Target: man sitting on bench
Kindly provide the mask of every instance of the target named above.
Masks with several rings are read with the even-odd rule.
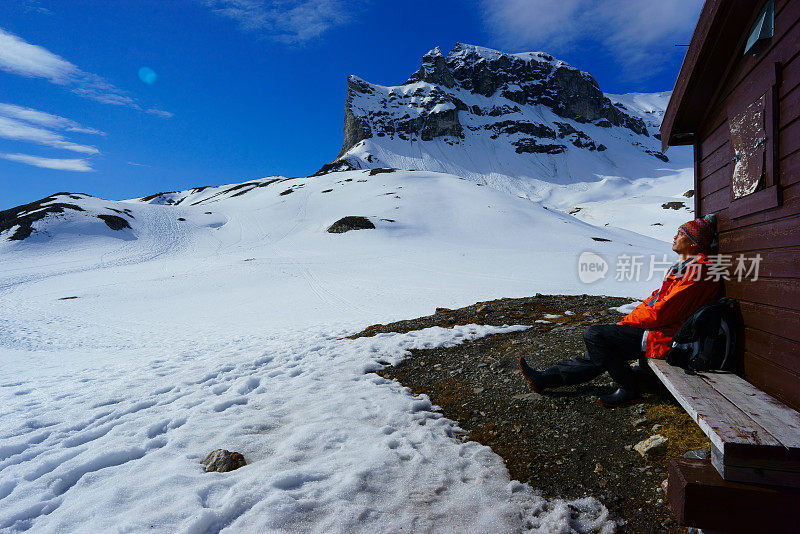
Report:
[[[607,371],[619,387],[614,393],[600,396],[596,402],[612,407],[639,402],[641,397],[636,374],[629,365],[628,361],[639,359],[643,354],[649,358],[664,359],[672,337],[686,320],[699,308],[717,299],[720,287],[718,282],[706,279],[706,265],[710,262],[706,254],[710,252],[715,237],[714,218],[696,219],[680,226],[674,238],[672,248],[681,258],[668,271],[660,287],[617,324],[591,325],[584,333],[586,351],[583,356],[565,360],[543,371],[536,371],[529,366],[523,357],[518,358],[520,369],[534,391],[538,393],[546,389],[587,382]]]

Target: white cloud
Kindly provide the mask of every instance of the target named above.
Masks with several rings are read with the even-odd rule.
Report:
[[[651,74],[659,71],[664,60],[674,54],[683,54],[686,50],[673,45],[688,43],[703,4],[702,0],[561,0],[554,2],[547,0],[481,0],[484,19],[499,43],[508,48],[535,48],[556,54],[572,50],[579,44],[604,47],[621,65],[631,68],[647,68]]]
[[[271,39],[292,44],[306,42],[318,37],[331,28],[345,24],[350,20],[354,5],[363,4],[364,0],[359,2],[339,0],[203,0],[205,4],[221,15],[237,21],[244,30],[262,33]]]
[[[46,158],[16,153],[17,154],[0,153],[0,158],[42,168],[57,170],[64,170],[80,172],[91,172],[93,169],[88,160],[79,158],[75,159],[66,159]]]
[[[107,104],[120,105],[139,109],[139,105],[122,90],[116,87],[97,75],[83,71],[70,62],[40,46],[31,44],[16,36],[0,28],[0,70],[19,75],[29,77],[46,79],[53,83],[71,87],[73,93]]]
[[[74,143],[66,139],[62,135],[47,129],[29,125],[17,120],[5,117],[0,117],[0,138],[10,139],[9,140],[30,142],[55,148],[68,150],[81,153],[90,154],[98,154],[99,150],[92,146],[82,145]]]
[[[93,128],[83,126],[74,121],[66,118],[30,108],[0,102],[0,116],[20,120],[48,128],[88,134],[103,135],[105,137],[106,133]]]
[[[52,11],[39,5],[41,3],[37,0],[23,0],[21,6],[25,12],[30,13],[34,13],[42,15],[53,15]]]
[[[146,110],[148,114],[152,114],[163,118],[170,118],[174,117],[174,113],[168,111],[151,108],[151,109]]]

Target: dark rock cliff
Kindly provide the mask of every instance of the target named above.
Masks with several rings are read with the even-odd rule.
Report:
[[[438,47],[423,55],[421,67],[399,88],[385,88],[373,85],[354,76],[348,77],[344,129],[344,141],[339,157],[363,140],[374,137],[395,136],[403,140],[417,139],[427,141],[440,137],[463,138],[464,126],[459,119],[459,111],[479,116],[497,117],[519,111],[519,107],[470,104],[463,102],[470,94],[485,97],[501,96],[521,106],[545,106],[561,117],[583,123],[592,123],[598,126],[625,128],[638,135],[648,136],[646,125],[641,118],[628,115],[605,96],[592,76],[543,53],[507,54],[488,49],[458,43],[445,58]],[[512,133],[530,131],[539,137],[556,138],[555,132],[549,126],[511,119],[483,126],[494,136],[511,125]],[[577,135],[570,139],[574,146],[597,150],[597,146],[584,133],[573,129]],[[524,151],[543,143],[530,139],[520,141]],[[549,144],[544,152],[555,153],[563,151],[564,145]],[[419,81],[430,85],[415,86]]]

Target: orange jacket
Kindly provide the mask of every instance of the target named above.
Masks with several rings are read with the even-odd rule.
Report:
[[[666,356],[672,337],[686,320],[702,306],[715,300],[720,292],[720,282],[706,279],[706,264],[711,263],[703,253],[683,262],[677,272],[674,268],[669,271],[660,288],[656,290],[623,319],[618,324],[635,326],[647,330],[645,352],[648,358],[662,359]]]

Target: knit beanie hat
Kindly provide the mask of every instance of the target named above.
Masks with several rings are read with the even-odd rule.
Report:
[[[699,246],[701,250],[706,252],[711,250],[714,244],[716,231],[716,221],[714,215],[703,218],[698,218],[687,222],[679,227],[689,238],[692,242]]]

